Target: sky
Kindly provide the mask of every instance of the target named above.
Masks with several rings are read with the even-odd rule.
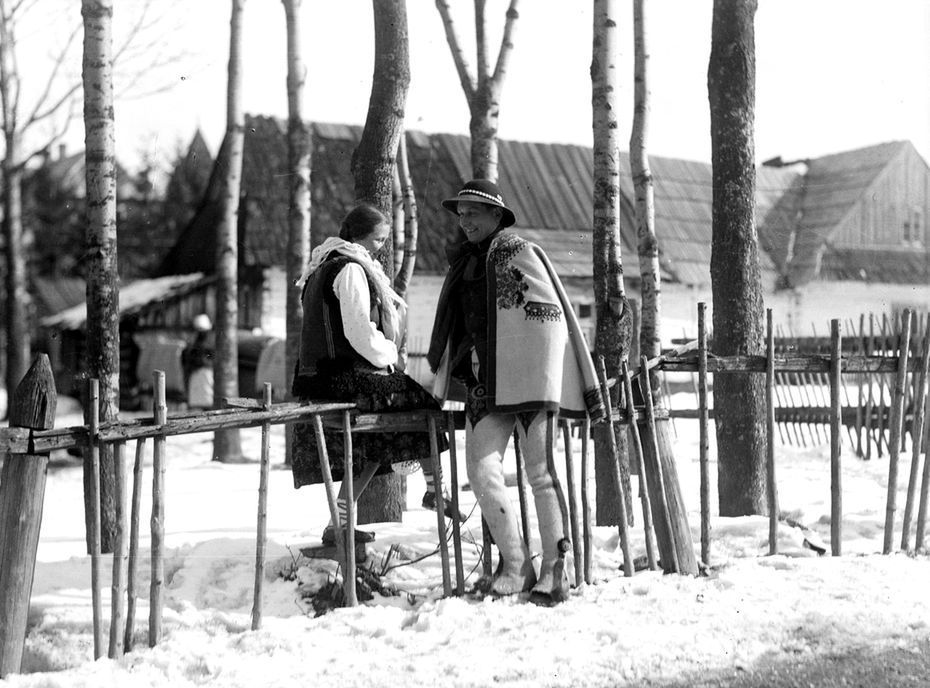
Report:
[[[930,161],[930,3],[918,0],[759,0],[756,18],[756,157],[759,162],[779,155],[786,159],[812,157],[891,140],[908,139]],[[592,2],[526,0],[521,3],[510,66],[501,102],[500,137],[591,145],[590,81]],[[183,5],[183,19],[169,32],[165,54],[183,50],[184,57],[166,68],[148,70],[134,78],[174,87],[150,97],[116,101],[118,152],[123,159],[168,158],[200,128],[215,151],[224,131],[229,7],[228,0],[193,0]],[[651,127],[648,147],[651,154],[710,162],[710,144],[706,76],[710,47],[712,0],[647,0],[646,5],[651,79]],[[366,116],[373,63],[373,33],[370,0],[307,1],[302,6],[303,57],[308,69],[304,107],[308,119],[361,124]],[[431,132],[468,133],[468,111],[434,3],[429,0],[408,1],[411,73],[406,116],[406,127]],[[286,116],[284,12],[279,0],[249,0],[245,3],[243,105],[247,113]],[[620,91],[621,127],[628,133],[632,117],[632,2],[619,0],[621,80]],[[507,1],[488,0],[487,20],[492,59],[497,55]],[[473,68],[472,3],[459,0],[452,9]],[[79,121],[67,138],[70,150],[82,148],[83,135]],[[119,5],[116,22],[128,22]]]
[[[512,600],[443,599],[434,514],[419,507],[424,484],[420,472],[408,477],[408,506],[401,523],[371,524],[377,536],[367,551],[374,568],[397,564],[382,578],[400,593],[314,617],[308,599],[336,574],[332,561],[302,557],[300,548],[316,543],[328,516],[321,487],[293,488],[290,471],[282,465],[283,426],[275,425],[270,439],[272,466],[268,488],[268,536],[261,629],[251,631],[259,470],[257,463],[226,465],[211,462],[212,435],[195,434],[167,438],[165,487],[166,571],[161,643],[147,648],[152,442],[146,444],[143,480],[139,578],[134,650],[118,660],[93,660],[90,562],[84,551],[80,464],[72,458],[54,456],[48,479],[23,672],[0,681],[2,688],[119,688],[256,687],[380,688],[388,686],[478,688],[494,685],[517,687],[719,686],[716,676],[763,680],[773,664],[788,673],[818,664],[831,666],[847,655],[892,652],[913,656],[930,651],[930,559],[924,555],[882,554],[888,459],[858,460],[846,442],[843,453],[843,557],[819,556],[803,544],[805,538],[826,545],[830,532],[830,454],[828,445],[798,447],[775,445],[780,507],[806,529],[780,522],[777,555],[768,556],[768,519],[760,516],[721,519],[713,507],[710,567],[706,576],[692,577],[643,570],[624,578],[616,527],[594,528],[593,583],[575,588],[566,602],[552,609]],[[673,451],[695,547],[700,547],[698,423],[678,418],[673,427]],[[462,490],[463,551],[469,587],[474,581],[481,530],[472,492]],[[56,427],[80,424],[81,414],[74,400],[62,398]],[[895,546],[898,542],[910,452],[901,454]],[[105,555],[101,568],[103,618],[109,619],[111,558]],[[245,454],[257,458],[262,441],[259,428],[242,430]],[[634,557],[645,554],[639,502],[630,544]],[[712,505],[716,505],[716,451],[711,431],[710,464]],[[694,407],[692,393],[673,396],[671,408]],[[580,442],[572,443],[576,467],[580,467]],[[514,456],[508,451],[504,467],[512,473]],[[458,432],[459,457],[463,457],[463,433]],[[561,444],[556,463],[564,468]]]

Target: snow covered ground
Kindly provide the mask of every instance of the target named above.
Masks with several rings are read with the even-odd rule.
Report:
[[[89,686],[345,686],[597,686],[642,685],[783,659],[797,661],[862,649],[915,649],[930,638],[930,563],[926,555],[881,555],[888,458],[865,462],[844,451],[844,557],[819,556],[802,545],[804,532],[782,523],[778,556],[768,556],[766,517],[713,518],[711,567],[707,576],[685,577],[645,571],[623,578],[617,528],[596,528],[595,584],[577,589],[569,601],[553,609],[507,600],[441,599],[441,564],[436,549],[435,515],[418,506],[424,485],[419,473],[408,478],[409,506],[402,523],[375,524],[369,559],[402,594],[315,617],[304,595],[329,579],[334,565],[301,557],[298,548],[317,543],[328,514],[321,487],[293,489],[290,473],[282,464],[283,427],[274,426],[268,513],[268,547],[262,629],[250,631],[259,464],[223,465],[209,461],[212,435],[192,435],[168,439],[166,601],[161,644],[148,649],[149,535],[143,533],[135,649],[119,660],[93,660],[89,558],[84,553],[81,467],[73,461],[58,457],[50,470],[23,672],[0,683],[8,688],[73,688]],[[776,448],[780,509],[830,542],[829,448]],[[676,420],[675,455],[695,543],[699,547],[699,478],[696,422]],[[463,491],[466,570],[475,581],[481,525],[471,492]],[[151,446],[149,442],[143,496],[143,531],[150,511]],[[898,501],[900,529],[910,454],[902,454]],[[259,429],[241,431],[247,455],[259,457]],[[104,616],[108,619],[110,558],[104,557]],[[637,502],[634,555],[645,552]],[[59,426],[81,423],[73,408],[62,408]],[[712,445],[712,478],[717,474]]]

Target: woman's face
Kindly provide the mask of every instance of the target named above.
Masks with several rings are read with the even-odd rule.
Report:
[[[459,224],[469,242],[476,244],[480,243],[496,231],[499,226],[501,218],[501,210],[494,206],[487,204],[470,201],[459,201],[457,205],[457,212],[459,219]]]
[[[380,223],[368,236],[356,240],[355,243],[363,247],[373,256],[379,252],[385,243],[390,234],[391,228],[389,224],[385,223]]]

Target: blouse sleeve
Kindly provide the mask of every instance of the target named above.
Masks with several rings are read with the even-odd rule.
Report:
[[[333,289],[340,303],[341,318],[345,335],[351,346],[374,366],[381,368],[396,364],[398,356],[397,346],[383,335],[370,318],[371,304],[368,282],[362,267],[356,263],[348,263],[337,275],[333,285]]]

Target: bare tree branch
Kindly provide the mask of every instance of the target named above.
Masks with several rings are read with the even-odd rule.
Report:
[[[436,0],[436,6],[442,18],[447,42],[467,100],[470,105],[477,88],[477,81],[470,73],[470,66],[460,43],[451,14],[449,4],[446,0]]]
[[[485,12],[486,0],[474,0],[475,14],[474,18],[475,22],[476,47],[477,65],[477,75],[479,86],[489,76],[489,62],[487,41],[485,33],[486,26],[485,17]]]
[[[52,71],[48,77],[43,91],[37,99],[31,112],[25,121],[23,128],[27,128],[31,125],[52,115],[79,89],[80,83],[76,82],[52,105],[42,110],[51,95],[51,91],[57,82],[62,69],[67,62],[67,58],[71,46],[79,34],[81,28],[78,24],[70,33],[64,45],[58,52],[53,61]]]
[[[513,50],[513,34],[517,20],[519,16],[518,7],[518,0],[511,0],[510,4],[506,13],[505,25],[499,53],[492,80],[496,84],[502,83],[505,77],[509,60]]]
[[[60,120],[56,129],[38,145],[29,152],[24,155],[18,165],[19,168],[25,168],[32,159],[37,157],[47,151],[52,149],[56,143],[63,139],[72,121],[77,118],[77,107],[79,99],[74,97],[69,101],[66,114]]]

